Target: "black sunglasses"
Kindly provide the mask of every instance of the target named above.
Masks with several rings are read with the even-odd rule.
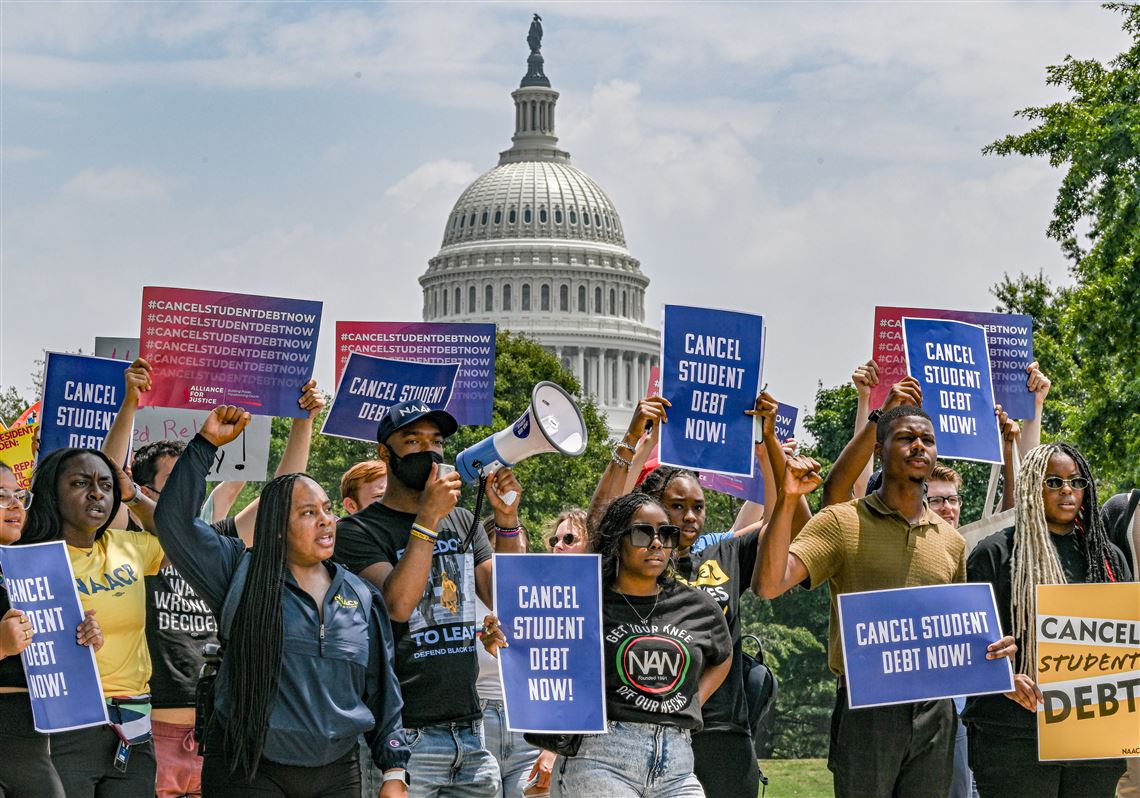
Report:
[[[655,527],[651,524],[645,523],[635,523],[630,526],[626,533],[630,536],[630,542],[634,547],[646,548],[651,546],[654,538],[659,539],[662,549],[675,549],[680,539],[680,527],[673,525],[665,524]]]
[[[575,533],[566,533],[560,536],[563,545],[568,547],[574,545],[579,539]],[[555,535],[547,539],[548,546],[552,549],[556,546],[560,538],[559,536]]]

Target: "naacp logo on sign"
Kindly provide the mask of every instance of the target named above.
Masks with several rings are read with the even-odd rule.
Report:
[[[684,681],[691,662],[691,657],[687,648],[678,641],[670,638],[651,635],[643,635],[630,638],[617,651],[617,661],[619,675],[625,684],[647,694],[664,696],[675,692]]]

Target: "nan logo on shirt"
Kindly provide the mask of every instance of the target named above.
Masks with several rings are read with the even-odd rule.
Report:
[[[617,670],[623,683],[643,693],[663,697],[675,692],[684,681],[691,662],[691,657],[687,647],[673,638],[649,634],[632,636],[617,649]]]
[[[76,584],[78,592],[85,595],[93,595],[99,592],[108,591],[114,591],[116,597],[123,595],[126,587],[138,582],[138,578],[130,564],[125,563],[111,571],[104,574],[102,580],[98,580],[94,577],[76,577]]]

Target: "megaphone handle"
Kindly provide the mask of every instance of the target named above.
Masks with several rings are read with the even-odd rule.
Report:
[[[482,467],[481,472],[489,479],[504,465],[497,462]],[[513,505],[518,499],[518,493],[512,490],[504,494],[498,494],[506,504]]]

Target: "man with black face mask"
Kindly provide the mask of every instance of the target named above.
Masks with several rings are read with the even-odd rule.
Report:
[[[499,764],[483,746],[482,713],[475,687],[477,675],[475,595],[492,607],[492,546],[481,528],[464,547],[474,520],[471,512],[457,506],[462,482],[455,472],[440,476],[444,440],[458,429],[457,421],[445,411],[433,410],[422,402],[404,402],[392,406],[378,427],[378,457],[388,465],[388,481],[382,498],[338,523],[334,558],[381,589],[391,617],[396,647],[395,667],[405,702],[403,717],[413,755],[408,765],[410,797],[492,798],[500,794]],[[502,540],[504,550],[516,551],[520,528],[517,510],[522,489],[510,469],[501,469],[487,483],[486,500],[495,513],[496,546]]]

